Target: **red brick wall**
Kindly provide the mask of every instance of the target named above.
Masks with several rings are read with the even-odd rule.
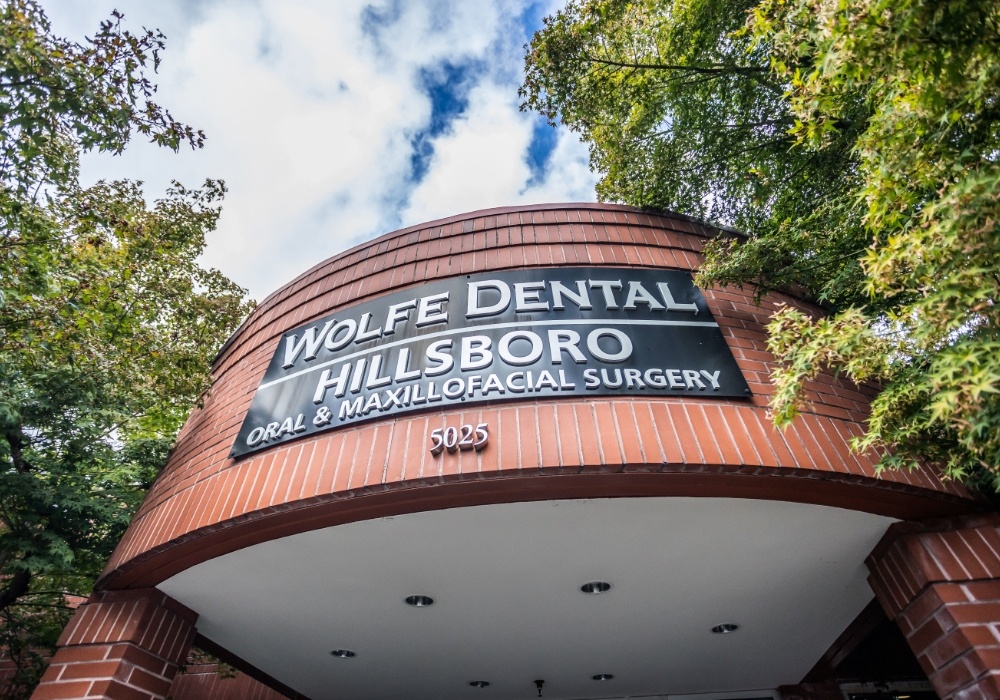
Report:
[[[285,700],[286,696],[246,675],[241,673],[233,675],[219,673],[218,664],[203,664],[188,667],[176,676],[170,690],[170,700]]]
[[[852,455],[847,439],[862,432],[870,392],[827,374],[808,386],[809,410],[784,433],[772,428],[765,408],[772,389],[767,376],[774,359],[766,350],[764,325],[780,302],[819,311],[791,297],[773,293],[755,307],[751,290],[703,290],[707,301],[754,393],[749,400],[712,400],[678,397],[530,399],[491,407],[430,411],[338,430],[270,449],[237,462],[227,455],[281,333],[337,308],[433,279],[487,270],[534,266],[587,265],[695,269],[709,231],[687,219],[610,205],[565,205],[496,210],[460,216],[388,234],[320,264],[265,300],[221,353],[215,369],[216,382],[203,408],[191,415],[163,476],[157,481],[107,567],[101,585],[108,587],[153,585],[188,566],[239,547],[297,531],[381,515],[448,506],[545,498],[644,495],[716,495],[782,499],[828,504],[907,518],[962,512],[970,507],[969,495],[957,484],[943,482],[930,470],[875,475],[876,455]],[[486,421],[491,427],[491,444],[485,451],[432,459],[426,450],[429,430],[449,424]]]
[[[196,633],[194,626],[196,615],[154,588],[145,590],[97,592],[79,608],[58,641],[60,647],[32,696],[32,700],[48,700],[82,698],[107,698],[117,700],[161,700],[166,697],[179,664],[186,657]]]
[[[995,700],[1000,697],[1000,526],[1000,517],[991,516],[957,522],[930,523],[919,525],[908,523],[893,527],[868,560],[871,585],[890,618],[895,619],[942,700]]]
[[[17,666],[13,661],[5,657],[5,650],[0,649],[0,698],[5,697],[4,692],[10,680],[14,677],[17,672]]]

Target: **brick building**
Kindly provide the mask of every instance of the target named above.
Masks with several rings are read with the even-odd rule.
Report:
[[[98,581],[97,591],[72,619],[35,698],[548,698],[813,699],[886,697],[1000,699],[1000,532],[996,516],[959,484],[940,480],[933,469],[876,474],[877,455],[851,453],[847,442],[862,432],[871,391],[828,373],[808,386],[808,408],[786,432],[773,429],[767,415],[770,364],[763,327],[779,303],[821,313],[805,299],[773,293],[755,305],[751,289],[695,289],[690,279],[710,230],[687,218],[614,205],[523,206],[476,212],[393,232],[321,263],[266,299],[218,354],[213,389],[185,426],[173,454]],[[177,674],[193,643],[243,671],[231,679],[196,666]]]

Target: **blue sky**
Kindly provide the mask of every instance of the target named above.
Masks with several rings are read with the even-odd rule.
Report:
[[[230,189],[218,229],[209,239],[204,263],[221,269],[259,299],[323,259],[371,237],[411,224],[486,207],[553,201],[593,201],[594,176],[588,170],[586,149],[569,131],[548,127],[538,115],[519,112],[517,90],[522,74],[523,46],[544,16],[558,9],[559,0],[339,0],[335,2],[288,0],[42,0],[57,33],[80,41],[116,8],[125,13],[127,28],[158,27],[169,37],[159,73],[159,99],[175,116],[207,132],[205,149],[176,154],[135,141],[121,157],[89,154],[83,163],[83,180],[126,177],[145,181],[147,198],[156,199],[175,178],[190,187],[209,177],[224,179]]]

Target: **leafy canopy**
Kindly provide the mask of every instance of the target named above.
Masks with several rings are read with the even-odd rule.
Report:
[[[224,185],[210,181],[197,190],[176,185],[149,207],[139,183],[120,181],[81,188],[77,177],[80,151],[91,148],[119,153],[135,132],[167,147],[200,146],[204,137],[151,101],[156,91],[146,72],[157,67],[164,37],[152,31],[135,36],[122,28],[117,13],[83,46],[52,36],[44,12],[31,0],[0,1],[0,617],[0,649],[18,664],[20,674],[9,694],[29,688],[45,653],[66,621],[67,594],[86,594],[166,457],[180,423],[208,386],[211,355],[249,309],[242,290],[217,271],[202,268],[197,260],[218,217]]]
[[[883,467],[913,467],[930,459],[942,465],[946,475],[1000,491],[1000,230],[1000,3],[993,0],[635,0],[574,0],[547,21],[528,47],[522,105],[575,129],[590,146],[592,167],[602,175],[597,192],[602,199],[684,211],[745,232],[746,236],[720,236],[708,246],[700,284],[755,284],[759,294],[774,289],[801,290],[824,303],[832,314],[818,321],[786,308],[770,323],[770,345],[781,360],[772,405],[778,423],[788,423],[801,408],[802,386],[825,366],[841,370],[857,381],[875,381],[881,386],[866,433],[855,446],[886,448]]]

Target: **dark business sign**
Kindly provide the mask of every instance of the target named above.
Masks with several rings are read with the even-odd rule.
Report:
[[[282,442],[366,420],[444,406],[566,396],[609,395],[688,395],[743,398],[751,393],[718,327],[688,272],[618,268],[565,267],[499,271],[440,280],[344,309],[283,334],[232,449],[233,456],[244,455]]]

